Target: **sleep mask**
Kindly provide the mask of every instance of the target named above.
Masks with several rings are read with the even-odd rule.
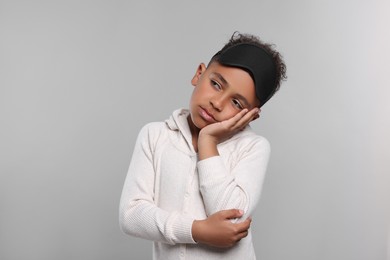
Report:
[[[216,59],[221,65],[236,67],[240,68],[248,72],[254,81],[256,95],[260,102],[260,106],[264,105],[272,96],[275,92],[276,88],[276,68],[272,56],[267,51],[260,47],[252,44],[242,43],[237,45],[229,47],[215,54],[213,58],[218,55]]]

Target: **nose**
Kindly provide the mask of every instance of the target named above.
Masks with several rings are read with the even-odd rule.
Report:
[[[222,95],[217,95],[212,98],[211,98],[209,102],[210,102],[210,104],[213,108],[219,112],[221,112],[223,108],[223,99]]]

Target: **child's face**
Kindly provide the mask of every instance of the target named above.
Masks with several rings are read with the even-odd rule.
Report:
[[[256,96],[255,91],[254,83],[250,75],[245,71],[239,68],[223,66],[216,62],[213,62],[207,67],[202,63],[198,68],[191,82],[194,88],[190,101],[190,109],[192,122],[199,130],[209,124],[226,120],[232,117],[246,107],[249,111],[254,108],[259,106],[259,102]]]

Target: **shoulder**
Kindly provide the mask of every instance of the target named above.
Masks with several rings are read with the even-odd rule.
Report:
[[[162,136],[166,134],[167,131],[167,127],[165,122],[150,122],[152,123],[148,123],[141,128],[138,135],[138,139],[141,140],[147,140],[150,142],[154,142]]]
[[[158,132],[164,130],[165,127],[166,129],[166,123],[164,122],[152,122],[148,123],[141,128],[140,132]]]

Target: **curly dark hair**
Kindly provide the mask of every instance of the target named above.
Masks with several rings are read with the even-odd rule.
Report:
[[[234,32],[230,39],[228,43],[226,43],[222,49],[215,55],[212,58],[208,64],[209,66],[213,62],[218,62],[219,58],[219,54],[229,47],[237,45],[243,43],[248,43],[259,47],[263,49],[271,55],[273,59],[276,69],[276,77],[273,95],[279,90],[282,81],[285,81],[287,78],[287,73],[286,75],[287,69],[282,56],[279,52],[275,50],[275,44],[266,43],[259,39],[257,36],[249,34],[243,34],[238,32]]]

